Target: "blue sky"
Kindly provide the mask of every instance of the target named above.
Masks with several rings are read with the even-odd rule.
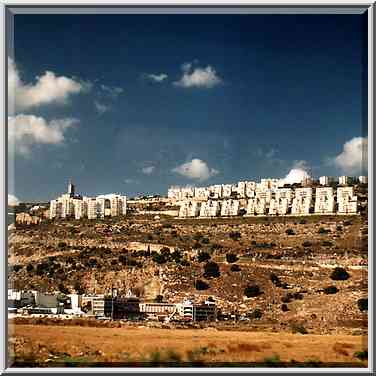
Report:
[[[15,81],[9,94],[15,96],[15,107],[9,111],[8,129],[15,148],[15,180],[8,190],[22,201],[50,200],[64,191],[68,179],[72,178],[81,193],[90,195],[115,192],[131,195],[142,193],[166,193],[170,185],[203,185],[259,179],[263,177],[283,177],[294,167],[307,170],[315,176],[365,173],[359,165],[360,153],[366,142],[364,107],[362,103],[365,79],[366,33],[364,15],[210,15],[15,15],[15,50],[8,63]]]

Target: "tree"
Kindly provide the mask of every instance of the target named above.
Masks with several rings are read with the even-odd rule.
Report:
[[[204,267],[204,277],[206,278],[210,278],[210,277],[214,278],[218,278],[220,276],[220,272],[218,264],[214,262],[210,261],[206,263]]]
[[[26,268],[27,272],[29,272],[29,273],[33,271],[34,269],[33,265],[31,263],[29,264],[28,264]]]
[[[241,237],[241,233],[237,231],[232,231],[229,233],[229,237],[233,240],[235,240],[235,241],[240,239]]]
[[[366,298],[360,298],[357,303],[358,307],[360,311],[368,311],[368,299]]]
[[[228,254],[226,254],[226,261],[229,263],[233,263],[237,261],[238,259],[237,255],[230,253]]]
[[[207,261],[211,259],[211,256],[206,252],[200,251],[197,256],[197,261],[201,263],[202,262]]]
[[[234,264],[232,266],[231,264],[230,271],[235,272],[240,272],[241,270],[242,269],[238,266],[240,265]]]
[[[336,286],[327,286],[329,287],[325,287],[323,290],[325,294],[334,294],[338,292],[338,290]]]
[[[197,290],[207,290],[210,286],[206,282],[201,280],[197,280],[194,285],[194,286],[196,289]]]
[[[256,297],[260,295],[261,293],[260,289],[258,285],[249,285],[251,286],[247,286],[244,290],[244,295],[249,298],[252,297]]]
[[[331,279],[336,280],[346,280],[350,278],[350,276],[349,274],[344,268],[340,267],[336,267],[333,271],[330,277]]]
[[[163,295],[157,295],[154,300],[156,303],[162,303],[163,301]]]
[[[286,234],[289,235],[295,235],[295,231],[292,229],[290,228],[286,230]]]
[[[165,259],[164,255],[160,254],[156,252],[157,253],[154,253],[152,257],[153,261],[157,263],[158,264],[163,264],[167,262],[166,257]]]

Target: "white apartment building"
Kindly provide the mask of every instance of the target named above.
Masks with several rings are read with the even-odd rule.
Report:
[[[310,213],[310,210],[313,205],[312,188],[307,187],[309,188],[296,188],[295,191],[295,197],[292,202],[291,214],[295,215],[306,215]]]
[[[229,199],[230,200],[225,200],[221,202],[221,216],[235,216],[239,215],[240,205],[240,204],[239,200]]]
[[[231,184],[225,184],[223,185],[222,186],[222,198],[230,198],[232,193],[233,185]]]
[[[185,218],[190,217],[196,217],[200,214],[201,202],[186,200],[188,201],[184,201],[180,207],[179,212],[179,217]]]
[[[339,184],[342,185],[347,185],[349,181],[349,177],[347,176],[340,176],[339,179]]]
[[[222,198],[222,185],[218,184],[220,185],[213,185],[209,187],[210,197],[210,198],[214,198],[219,199],[217,198]]]
[[[321,176],[319,179],[319,181],[320,185],[325,186],[329,185],[329,177],[327,176]]]
[[[247,198],[251,198],[255,197],[256,184],[257,183],[252,181],[248,181],[246,182],[245,193]]]
[[[335,209],[335,204],[334,191],[332,187],[324,187],[322,188],[316,188],[315,205],[315,213],[318,214],[330,214],[334,213]]]
[[[209,188],[203,187],[199,187],[194,189],[194,197],[197,199],[202,200],[206,200],[209,198],[210,192]]]
[[[366,176],[360,176],[358,177],[359,183],[364,184],[368,184],[368,177]]]
[[[49,214],[50,218],[72,218],[79,219],[84,218],[95,219],[99,217],[126,215],[126,196],[123,196],[115,194],[100,196],[95,198],[76,196],[74,194],[74,186],[70,182],[69,187],[70,193],[65,193],[55,200],[51,200]]]
[[[353,189],[353,187],[338,187],[337,189],[337,193],[338,213],[341,214],[356,214],[357,212],[357,196],[354,196]]]
[[[207,200],[209,201],[204,202],[201,204],[200,213],[200,217],[215,217],[219,215],[220,211],[220,205],[219,201]]]

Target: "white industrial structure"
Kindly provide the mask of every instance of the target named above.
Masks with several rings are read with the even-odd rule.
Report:
[[[332,187],[325,187],[320,188],[316,188],[315,205],[315,213],[318,214],[333,214],[335,211],[335,206],[334,191]]]

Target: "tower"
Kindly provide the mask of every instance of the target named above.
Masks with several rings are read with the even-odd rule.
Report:
[[[69,193],[70,197],[74,197],[75,193],[75,187],[71,181],[72,180],[69,180],[68,187],[68,195]]]

